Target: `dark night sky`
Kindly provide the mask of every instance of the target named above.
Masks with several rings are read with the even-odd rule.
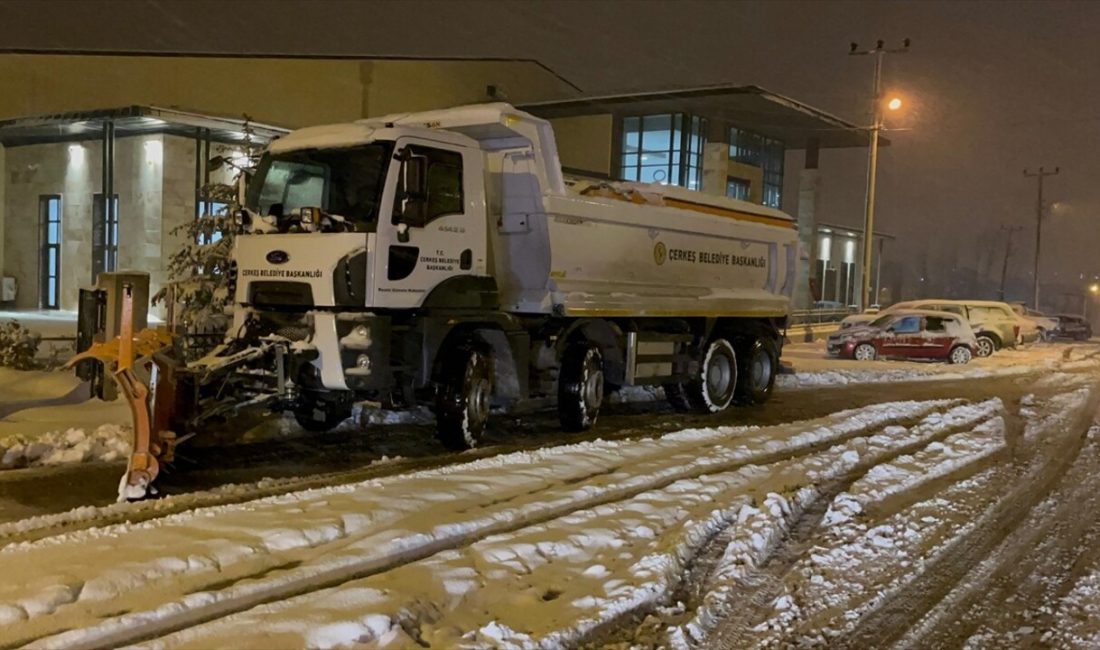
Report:
[[[917,268],[925,250],[931,272],[949,267],[955,255],[999,263],[1003,246],[1000,224],[1028,226],[1012,261],[1030,270],[1034,219],[1034,181],[1022,178],[1023,168],[1061,165],[1062,174],[1048,181],[1048,197],[1057,202],[1044,229],[1044,274],[1100,273],[1100,260],[1093,252],[1100,243],[1100,162],[1094,154],[1100,131],[1100,37],[1100,3],[770,2],[355,2],[241,1],[28,2],[0,0],[0,48],[361,55],[535,57],[592,94],[719,83],[756,84],[860,122],[866,121],[871,61],[846,55],[849,41],[913,39],[912,52],[888,59],[885,82],[908,99],[908,110],[890,125],[907,129],[888,135],[894,144],[882,153],[880,173],[880,227],[899,236],[899,251]],[[851,151],[823,153],[821,220],[857,224],[861,222],[866,154]]]

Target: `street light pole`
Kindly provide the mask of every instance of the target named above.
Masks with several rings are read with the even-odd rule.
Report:
[[[871,266],[873,246],[873,236],[879,134],[883,127],[881,83],[882,63],[884,54],[904,53],[909,49],[910,41],[907,37],[903,42],[903,47],[896,49],[886,49],[884,40],[878,40],[874,49],[860,50],[857,43],[851,43],[849,55],[873,55],[875,60],[873,73],[872,96],[872,110],[873,124],[869,127],[870,135],[869,140],[867,186],[862,246],[861,293],[860,309],[866,309],[870,304]]]
[[[1043,186],[1045,177],[1057,175],[1061,170],[1058,166],[1052,171],[1047,171],[1042,165],[1037,172],[1032,173],[1025,169],[1024,176],[1030,178],[1037,178],[1036,231],[1036,244],[1034,262],[1033,308],[1039,311],[1039,299],[1040,295],[1039,276],[1041,241],[1041,228],[1043,212]]]

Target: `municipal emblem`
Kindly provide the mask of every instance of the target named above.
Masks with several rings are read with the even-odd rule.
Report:
[[[662,242],[657,242],[654,247],[653,254],[655,263],[658,265],[663,265],[667,258],[667,250],[666,245]]]

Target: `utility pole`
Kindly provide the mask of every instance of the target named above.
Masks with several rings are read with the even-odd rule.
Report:
[[[1036,242],[1034,260],[1034,286],[1033,309],[1039,310],[1039,303],[1040,291],[1039,278],[1041,239],[1041,230],[1043,211],[1043,186],[1045,177],[1059,174],[1061,168],[1055,167],[1053,171],[1047,171],[1042,165],[1038,171],[1033,173],[1025,169],[1024,176],[1030,178],[1037,178],[1036,231]]]
[[[1008,262],[1012,249],[1012,239],[1014,233],[1022,230],[1022,226],[1017,226],[1011,227],[1005,226],[1001,226],[1001,230],[1007,233],[1005,250],[1000,281],[999,300],[1004,302],[1005,298],[1005,291]]]
[[[851,43],[849,54],[853,56],[873,55],[875,60],[873,75],[872,94],[872,108],[873,124],[869,128],[870,136],[868,160],[867,191],[862,246],[861,299],[860,308],[865,309],[871,304],[869,300],[870,288],[871,265],[873,246],[874,207],[875,199],[879,134],[883,127],[881,85],[882,62],[884,55],[905,53],[909,49],[910,39],[906,38],[903,42],[903,48],[886,49],[884,40],[879,39],[873,49],[860,50],[857,43]]]

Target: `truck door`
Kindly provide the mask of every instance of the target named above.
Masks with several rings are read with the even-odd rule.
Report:
[[[464,285],[457,281],[466,276],[486,274],[486,226],[482,161],[480,151],[424,140],[406,138],[398,141],[392,169],[393,206],[383,210],[378,227],[374,266],[375,271],[374,306],[390,308],[411,308],[421,306],[432,292],[461,291]]]

